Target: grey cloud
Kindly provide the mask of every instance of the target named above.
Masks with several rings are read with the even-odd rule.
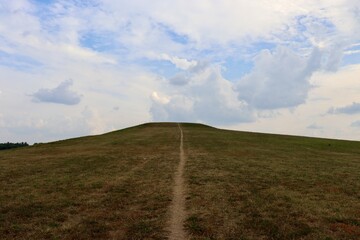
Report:
[[[328,110],[328,113],[331,114],[359,114],[360,112],[360,103],[354,102],[352,104],[347,106],[336,108],[333,107]]]
[[[51,89],[41,89],[36,92],[37,93],[32,94],[33,100],[33,101],[38,102],[45,102],[61,104],[68,105],[75,105],[79,103],[81,99],[81,95],[69,89],[73,84],[72,80],[67,80],[61,83],[60,84],[60,85],[55,88]]]
[[[273,53],[268,50],[264,50],[256,57],[253,71],[241,79],[238,83],[236,87],[239,99],[247,102],[252,106],[259,109],[273,109],[293,107],[297,106],[305,102],[311,87],[309,80],[313,73],[317,70],[321,68],[321,61],[322,53],[315,47],[310,56],[306,58],[298,55],[287,47],[278,47]]]
[[[181,72],[174,75],[174,76],[169,79],[170,83],[174,85],[181,85],[179,86],[187,84],[190,80],[190,75],[186,72]]]

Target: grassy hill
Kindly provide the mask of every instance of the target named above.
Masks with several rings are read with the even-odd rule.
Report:
[[[181,124],[184,135],[186,198],[186,209],[187,219],[184,226],[191,239],[360,239],[360,142],[286,136],[222,130],[198,124]],[[173,179],[179,160],[179,129],[176,123],[152,123],[97,136],[73,139],[0,152],[0,235],[2,239],[166,239],[170,205],[172,199]]]

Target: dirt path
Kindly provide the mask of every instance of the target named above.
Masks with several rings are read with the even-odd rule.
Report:
[[[171,240],[180,240],[187,239],[186,231],[182,228],[186,217],[185,210],[185,190],[183,172],[184,174],[184,168],[186,161],[183,148],[183,132],[179,123],[178,125],[180,132],[180,159],[178,167],[176,173],[175,173],[173,193],[173,198],[170,210],[170,214],[169,229],[170,233],[169,238]]]

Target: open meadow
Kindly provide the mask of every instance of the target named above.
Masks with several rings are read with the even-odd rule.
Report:
[[[183,225],[188,239],[360,239],[360,142],[310,138],[221,130],[203,125],[180,123],[183,134],[183,148],[186,161],[184,168],[185,209],[186,217]],[[150,123],[102,135],[72,139],[16,149],[0,151],[0,239],[167,239],[169,235],[170,206],[173,198],[174,176],[179,163],[180,132],[177,123]]]
[[[187,229],[194,239],[347,239],[360,239],[360,142],[343,141],[275,135],[220,130],[198,125],[187,125],[184,132],[185,140],[185,150],[188,157],[186,171],[186,178],[188,182],[188,218],[186,224]]]

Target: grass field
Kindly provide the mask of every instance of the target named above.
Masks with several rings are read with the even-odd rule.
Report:
[[[187,221],[184,226],[191,239],[360,239],[360,142],[344,141],[227,131],[196,124],[182,124],[184,135],[184,149],[187,160],[185,167]],[[0,151],[0,239],[165,239],[173,186],[173,177],[179,161],[179,130],[177,124],[161,123],[143,125],[98,136],[80,138],[12,150]]]
[[[360,239],[360,142],[341,141],[296,137],[226,131],[195,125],[190,125],[185,128],[185,150],[188,157],[186,172],[188,183],[189,195],[187,204],[189,217],[186,226],[195,239]]]
[[[172,187],[172,176],[178,161],[178,129],[176,125],[161,124],[142,126],[99,136],[82,138],[5,151],[0,152],[0,239],[95,239],[99,238],[108,239],[141,239],[146,238],[163,239],[166,234],[164,231],[168,213],[167,208],[171,201]]]

